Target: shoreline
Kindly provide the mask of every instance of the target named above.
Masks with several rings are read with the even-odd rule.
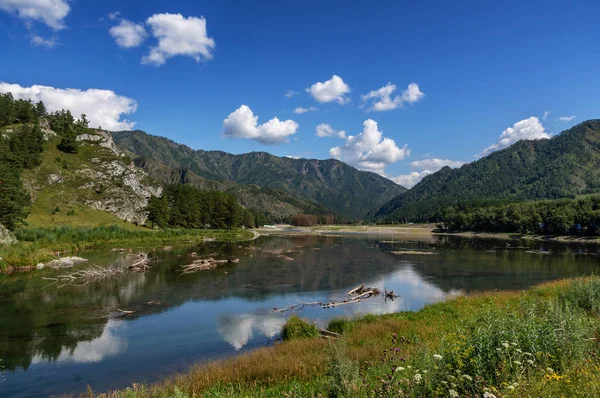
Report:
[[[312,227],[295,227],[287,226],[273,229],[261,228],[255,229],[263,236],[276,235],[283,236],[287,235],[291,236],[312,235],[318,236],[365,235],[388,235],[411,236],[458,236],[468,238],[476,238],[506,240],[521,240],[570,243],[580,243],[600,245],[600,237],[560,236],[536,235],[523,235],[514,233],[494,232],[436,232],[436,227],[431,224],[419,224],[412,226],[334,226]]]

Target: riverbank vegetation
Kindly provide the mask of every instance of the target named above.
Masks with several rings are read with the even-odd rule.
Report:
[[[492,292],[475,294],[427,306],[419,312],[404,312],[379,316],[370,315],[351,321],[332,321],[329,327],[343,334],[341,339],[310,338],[304,332],[301,337],[230,359],[194,367],[187,373],[172,377],[151,387],[136,385],[127,389],[99,395],[105,397],[227,397],[231,396],[260,397],[446,397],[595,396],[600,394],[599,349],[600,277],[548,283],[523,292]]]
[[[447,209],[442,217],[443,221],[439,225],[440,229],[451,231],[500,232],[527,234],[564,235],[600,236],[600,196],[593,195],[575,199],[567,199],[510,203],[487,206],[454,206]]]
[[[153,230],[142,228],[125,228],[117,225],[96,227],[74,226],[40,227],[18,229],[14,232],[20,243],[3,246],[0,252],[0,270],[5,269],[28,268],[42,262],[46,262],[56,257],[57,252],[63,253],[74,252],[81,250],[108,247],[150,247],[169,244],[199,243],[207,239],[222,241],[236,241],[248,239],[253,235],[249,232],[241,229],[201,229],[175,229]]]

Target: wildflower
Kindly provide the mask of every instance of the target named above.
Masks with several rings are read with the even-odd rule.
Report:
[[[451,388],[448,392],[450,397],[455,398],[459,397],[459,396],[458,392],[452,389]]]
[[[434,354],[433,357],[434,359],[438,360],[442,360],[443,358],[442,356],[438,354]]]
[[[519,366],[520,366],[523,364],[519,361],[514,361],[515,364]]]
[[[410,365],[406,367],[409,369],[412,369],[412,366]]]
[[[414,382],[418,384],[422,379],[422,375],[418,373],[416,373],[413,378]]]
[[[463,378],[468,381],[472,381],[473,380],[472,377],[466,374],[462,375]]]
[[[395,370],[395,372],[397,372],[405,370],[405,368],[403,367],[397,367]]]
[[[502,343],[502,346],[506,347],[504,348],[509,348],[509,344],[506,342]]]
[[[495,395],[488,391],[485,391],[483,397],[486,398],[498,398]]]

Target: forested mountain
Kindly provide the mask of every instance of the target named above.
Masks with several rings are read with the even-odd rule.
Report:
[[[282,200],[287,203],[295,197],[297,202],[314,203],[346,217],[361,218],[374,208],[379,207],[406,189],[377,174],[361,171],[337,160],[316,160],[284,158],[261,152],[257,152],[235,155],[220,151],[211,151],[195,150],[162,137],[153,136],[140,131],[113,132],[113,137],[116,143],[141,157],[156,160],[175,168],[188,169],[203,178],[219,181],[227,185],[227,181],[245,185],[254,185],[280,195]]]
[[[500,202],[545,199],[572,198],[578,195],[600,192],[600,120],[588,120],[550,139],[530,141],[520,141],[508,148],[493,153],[479,160],[454,170],[447,167],[425,178],[409,191],[398,196],[380,208],[374,215],[379,219],[391,221],[439,221],[442,217],[443,209],[454,205],[475,206]]]
[[[293,216],[300,213],[323,215],[332,213],[327,208],[305,200],[300,199],[286,192],[272,190],[254,185],[242,185],[226,180],[210,180],[199,176],[187,168],[176,168],[168,166],[156,160],[140,157],[135,159],[135,164],[153,177],[156,181],[165,185],[175,184],[186,185],[191,185],[206,191],[217,191],[226,192],[236,197],[241,205],[253,211],[256,216],[264,215],[264,219],[257,220],[261,224],[275,222],[288,221]]]

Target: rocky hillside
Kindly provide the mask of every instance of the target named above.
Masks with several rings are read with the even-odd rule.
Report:
[[[45,142],[41,165],[23,172],[21,178],[25,187],[30,194],[33,204],[28,221],[34,224],[63,223],[91,223],[95,220],[102,222],[115,222],[107,213],[121,220],[142,225],[146,220],[146,214],[144,210],[151,195],[161,195],[162,187],[151,180],[145,171],[135,165],[130,154],[116,146],[110,134],[104,131],[88,129],[86,133],[76,136],[79,147],[78,152],[73,154],[60,152],[56,149],[57,135],[45,127]]]
[[[564,198],[600,192],[600,120],[588,120],[550,139],[530,141],[520,141],[508,148],[493,153],[477,161],[454,170],[447,167],[425,178],[412,189],[388,202],[375,213],[376,217],[389,220],[418,221],[434,221],[443,209],[454,204],[470,201],[511,201]]]
[[[243,185],[253,185],[286,196],[283,201],[288,203],[293,197],[297,202],[312,203],[324,207],[335,213],[354,218],[361,218],[374,208],[379,207],[406,190],[389,180],[376,174],[358,170],[342,162],[333,159],[325,160],[283,158],[262,152],[234,155],[227,152],[195,150],[162,137],[153,136],[140,131],[113,132],[113,138],[117,144],[141,157],[157,160],[171,167],[188,169],[200,177],[225,183],[232,182]]]

